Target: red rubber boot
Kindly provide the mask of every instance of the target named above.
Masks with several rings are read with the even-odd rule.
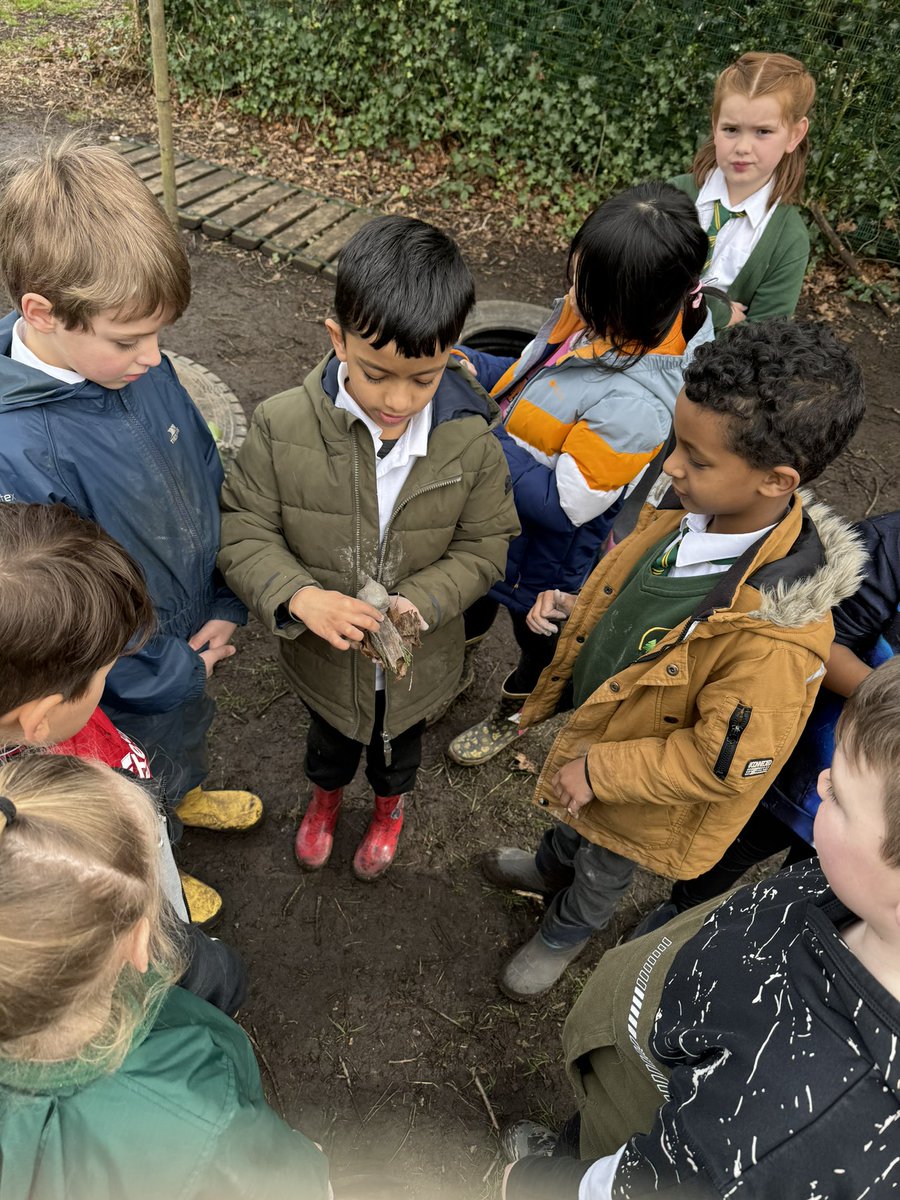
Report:
[[[403,823],[404,807],[404,795],[396,795],[384,797],[376,795],[374,812],[364,837],[357,850],[353,862],[353,869],[357,878],[364,881],[375,880],[385,872],[393,861]]]
[[[329,790],[313,785],[311,798],[295,838],[295,855],[300,866],[305,870],[311,871],[320,869],[326,864],[332,851],[334,830],[336,825],[343,797],[343,788]]]

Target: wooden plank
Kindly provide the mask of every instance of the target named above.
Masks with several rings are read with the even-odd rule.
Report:
[[[311,239],[341,219],[348,211],[346,206],[334,201],[325,201],[307,215],[281,230],[270,240],[275,252],[287,251],[292,252],[304,247]]]
[[[333,260],[350,238],[368,223],[375,218],[376,214],[365,210],[357,210],[351,212],[322,235],[311,242],[305,249],[302,256],[312,264],[318,264],[315,269],[320,269]]]
[[[297,219],[313,211],[322,201],[320,197],[301,191],[276,204],[263,215],[234,229],[230,239],[235,245],[245,249],[254,249],[268,237]]]
[[[133,163],[143,161],[143,157],[149,157],[158,152],[158,147],[126,139],[121,139],[115,142],[111,141],[109,145],[128,161]]]
[[[228,237],[232,230],[246,219],[250,219],[264,212],[279,199],[293,194],[294,188],[260,177],[250,177],[210,198],[208,211],[204,213],[203,231],[206,236],[218,240]],[[195,211],[204,211],[204,201],[195,206]]]
[[[219,168],[212,173],[194,181],[179,189],[179,206],[188,209],[195,202],[237,182],[243,177],[240,173],[226,168]]]
[[[142,162],[135,167],[135,171],[141,179],[146,181],[161,173],[161,160],[158,152],[151,158]],[[183,155],[175,155],[174,159],[176,167],[187,163],[191,161],[189,156]]]
[[[189,183],[204,177],[219,169],[216,165],[200,160],[193,160],[175,170],[176,189],[180,189]],[[161,175],[153,180],[147,181],[147,186],[152,193],[158,196],[162,194],[162,188]]]

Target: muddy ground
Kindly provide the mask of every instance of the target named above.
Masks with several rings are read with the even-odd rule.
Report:
[[[291,842],[307,794],[302,768],[306,715],[278,675],[272,642],[253,621],[237,636],[238,655],[220,668],[214,681],[220,712],[214,729],[212,785],[251,786],[267,803],[265,824],[242,838],[195,834],[184,837],[183,865],[222,891],[226,910],[217,932],[240,948],[252,972],[252,994],[239,1018],[259,1051],[266,1091],[276,1109],[328,1149],[337,1177],[368,1169],[388,1174],[420,1196],[474,1199],[495,1195],[501,1172],[493,1123],[524,1115],[558,1124],[574,1106],[560,1068],[559,1029],[580,987],[606,947],[615,943],[664,892],[662,881],[640,874],[618,917],[547,1001],[518,1007],[505,1000],[492,981],[501,961],[534,930],[542,912],[537,900],[500,894],[479,879],[478,856],[496,843],[536,845],[545,821],[529,804],[534,777],[516,767],[511,750],[481,770],[468,772],[449,763],[442,751],[451,737],[487,711],[514,656],[507,620],[502,616],[480,660],[477,684],[426,737],[424,763],[395,866],[383,881],[366,887],[350,871],[351,856],[366,824],[369,800],[362,775],[351,788],[330,865],[316,876],[302,875],[294,861]],[[165,337],[165,346],[213,369],[241,398],[249,414],[263,398],[295,384],[325,351],[330,287],[297,269],[185,234],[194,271],[194,300],[187,314]],[[900,363],[884,317],[875,309],[857,308],[842,319],[840,331],[861,357],[871,405],[864,429],[816,490],[852,517],[900,507],[896,471],[900,407],[895,388]],[[564,257],[548,243],[515,244],[466,232],[463,241],[478,278],[479,298],[549,302],[562,288]],[[24,109],[0,122],[0,151],[28,139],[43,128],[44,114]],[[551,734],[548,729],[518,744],[538,766]]]
[[[253,621],[238,637],[240,652],[215,678],[221,713],[215,727],[213,783],[254,786],[267,802],[267,820],[260,830],[242,839],[195,835],[184,841],[185,864],[222,890],[228,908],[220,930],[246,955],[255,983],[241,1020],[261,1049],[269,1094],[290,1120],[327,1145],[338,1171],[369,1166],[410,1182],[418,1195],[473,1198],[492,1195],[500,1174],[490,1116],[477,1084],[481,1083],[499,1123],[524,1114],[557,1122],[568,1115],[573,1103],[559,1065],[559,1028],[584,979],[600,957],[664,891],[650,875],[639,877],[614,926],[599,937],[577,972],[541,1004],[516,1007],[499,994],[492,980],[503,958],[533,931],[542,913],[538,901],[499,893],[482,883],[476,863],[481,852],[496,844],[536,845],[545,821],[529,804],[533,777],[515,768],[512,749],[477,772],[455,767],[442,753],[449,739],[487,710],[514,655],[507,620],[501,617],[481,659],[478,679],[470,693],[427,735],[424,764],[394,868],[382,882],[367,887],[353,880],[349,862],[367,821],[368,795],[362,773],[351,789],[330,865],[317,876],[303,876],[292,858],[292,839],[307,793],[301,765],[306,716],[278,673],[270,640]],[[191,355],[221,375],[245,402],[248,412],[266,395],[293,384],[327,347],[321,321],[328,311],[329,287],[317,278],[195,239],[191,242],[196,294],[189,313],[166,338],[172,349]],[[852,517],[900,506],[900,491],[893,470],[900,426],[894,384],[898,367],[897,349],[881,340],[886,325],[878,313],[861,308],[842,330],[864,363],[871,405],[866,425],[817,490]],[[525,257],[511,258],[502,244],[468,247],[478,274],[479,298],[550,301],[563,278],[562,256],[537,246]],[[550,732],[530,737],[517,745],[538,765]]]

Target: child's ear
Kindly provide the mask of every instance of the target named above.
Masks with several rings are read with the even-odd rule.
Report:
[[[347,353],[342,331],[337,322],[330,318],[325,320],[325,326],[329,334],[333,349],[338,359],[342,362],[347,362]]]
[[[799,474],[795,468],[788,466],[779,466],[769,470],[760,486],[761,493],[773,499],[782,497],[787,498],[796,491],[800,484]]]
[[[26,322],[38,332],[44,334],[53,333],[57,326],[57,321],[53,314],[52,306],[46,298],[36,293],[27,293],[21,298],[20,305],[22,315]]]
[[[149,967],[149,956],[150,924],[147,917],[142,917],[122,939],[122,945],[123,962],[130,962],[141,974],[145,974]]]
[[[27,702],[4,718],[18,729],[22,742],[29,745],[42,745],[51,739],[50,717],[57,706],[65,702],[62,693]]]
[[[790,153],[797,148],[806,136],[809,126],[808,118],[804,117],[794,124],[791,135],[787,144],[786,152]]]

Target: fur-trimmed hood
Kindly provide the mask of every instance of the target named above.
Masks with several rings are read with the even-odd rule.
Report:
[[[832,609],[856,592],[864,578],[867,556],[861,539],[844,519],[805,490],[800,493],[807,515],[821,544],[822,557],[809,573],[792,578],[782,578],[773,583],[751,577],[746,582],[760,588],[760,606],[747,615],[768,621],[785,628],[796,628],[821,619]],[[791,555],[781,562],[789,565]]]

